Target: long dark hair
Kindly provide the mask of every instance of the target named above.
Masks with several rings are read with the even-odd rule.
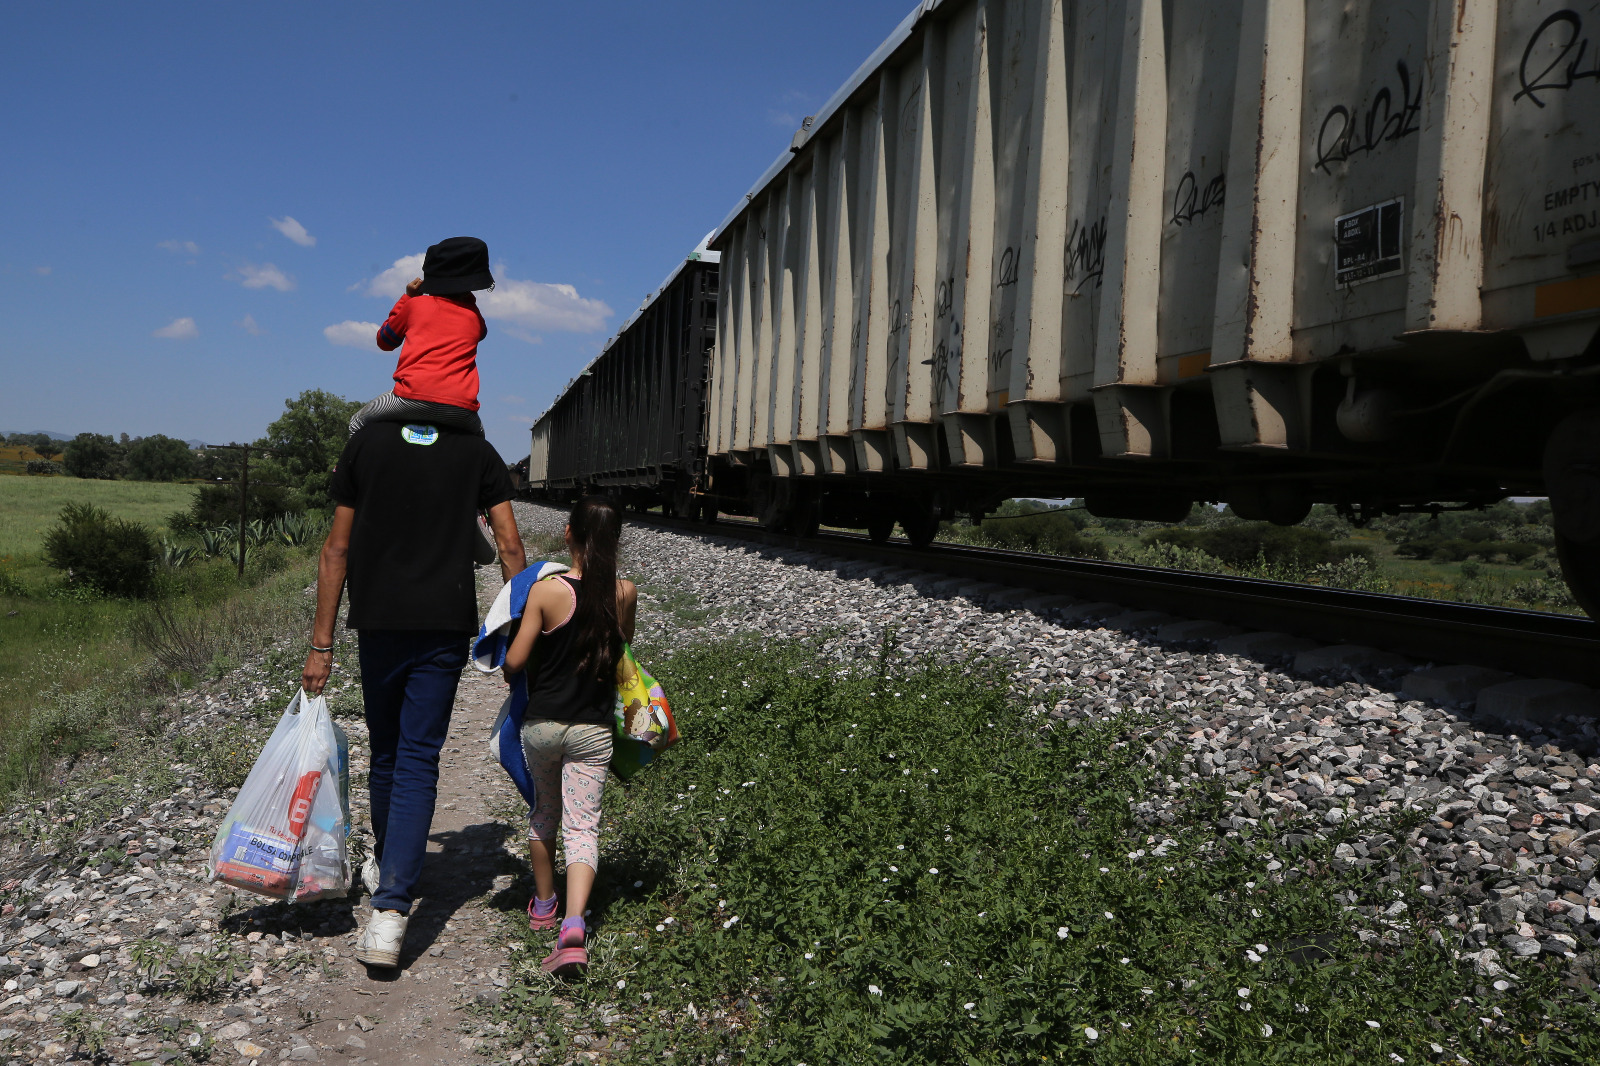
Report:
[[[577,672],[598,681],[613,682],[623,645],[617,606],[617,555],[622,523],[621,512],[612,501],[602,496],[584,496],[574,505],[569,519],[574,551],[581,556],[582,574],[573,621],[580,658]]]

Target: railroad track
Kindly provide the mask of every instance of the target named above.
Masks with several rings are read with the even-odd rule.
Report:
[[[694,534],[724,536],[787,549],[794,549],[1064,595],[1083,601],[1105,601],[1129,608],[1220,622],[1252,630],[1276,631],[1331,644],[1360,644],[1424,661],[1486,666],[1518,674],[1600,685],[1600,624],[1589,618],[1353,591],[1135,565],[939,543],[919,549],[897,538],[878,545],[862,534],[826,531],[808,538],[770,532],[749,521],[722,519],[710,524],[659,515],[629,513],[628,520]]]

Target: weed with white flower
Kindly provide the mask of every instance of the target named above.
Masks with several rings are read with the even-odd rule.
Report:
[[[752,640],[645,656],[673,699],[684,741],[607,800],[588,980],[557,985],[537,969],[550,937],[527,931],[494,1017],[530,1063],[570,1061],[575,1047],[557,1029],[605,1029],[614,1062],[740,1062],[754,1066],[881,1061],[916,1066],[953,1062],[1017,1066],[1059,1062],[1450,1061],[1600,1062],[1600,1033],[1583,993],[1561,986],[1560,961],[1500,958],[1504,972],[1481,978],[1453,956],[1463,941],[1399,860],[1355,869],[1333,864],[1333,847],[1356,832],[1406,839],[1415,822],[1349,819],[1339,826],[1229,828],[1218,820],[1223,794],[1152,747],[1149,714],[1103,714],[1044,731],[980,664],[915,669],[891,659],[819,669],[811,646]],[[1362,942],[1362,907],[1383,911],[1404,902],[1406,929],[1384,927],[1387,940]],[[1169,801],[1158,825],[1140,821],[1133,808],[1157,787]],[[713,700],[710,676],[741,679]],[[878,699],[895,689],[928,699]]]

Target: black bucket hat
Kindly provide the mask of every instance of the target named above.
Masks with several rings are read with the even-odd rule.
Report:
[[[491,288],[495,283],[489,267],[489,255],[486,242],[472,237],[451,237],[427,248],[423,270],[423,282],[418,293],[433,295],[454,295]]]

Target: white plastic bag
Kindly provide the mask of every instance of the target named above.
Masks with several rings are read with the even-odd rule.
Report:
[[[290,902],[344,896],[352,883],[347,844],[350,829],[348,741],[344,733],[332,720],[324,697],[310,697],[302,689],[291,701],[240,790],[210,849],[210,877],[224,883]]]

